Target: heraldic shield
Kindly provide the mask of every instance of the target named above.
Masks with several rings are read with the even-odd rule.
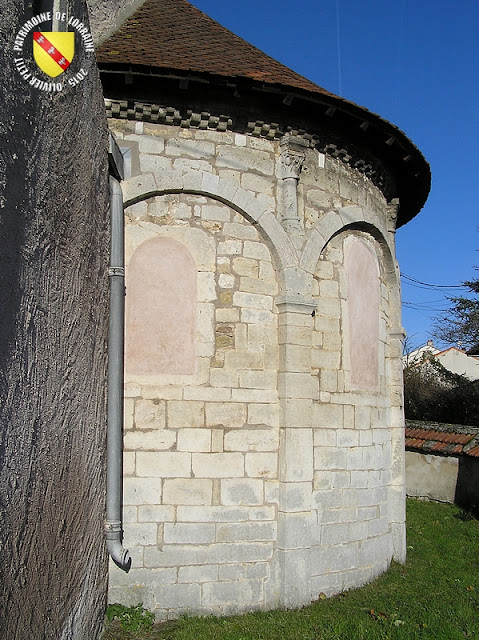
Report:
[[[53,78],[57,77],[69,67],[72,61],[75,50],[75,32],[43,32],[33,32],[33,54],[35,62],[44,73]]]

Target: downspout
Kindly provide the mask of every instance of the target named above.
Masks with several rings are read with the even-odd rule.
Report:
[[[123,419],[123,381],[124,359],[124,301],[125,295],[124,270],[124,234],[123,199],[120,182],[110,174],[109,181],[110,191],[111,247],[109,275],[110,287],[109,333],[108,342],[108,400],[107,433],[107,476],[105,533],[108,552],[115,563],[125,571],[130,571],[131,559],[128,550],[122,547],[122,533]]]

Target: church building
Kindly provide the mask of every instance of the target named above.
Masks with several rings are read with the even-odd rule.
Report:
[[[399,273],[395,255],[395,232],[421,210],[430,189],[430,171],[421,153],[397,127],[371,112],[317,86],[225,29],[185,0],[146,0],[97,50],[109,125],[123,156],[126,265],[126,312],[124,438],[124,543],[133,558],[129,573],[111,564],[109,601],[135,605],[140,601],[161,620],[184,614],[227,614],[250,610],[305,606],[318,598],[362,585],[385,571],[393,559],[403,563],[406,557],[402,343]]]

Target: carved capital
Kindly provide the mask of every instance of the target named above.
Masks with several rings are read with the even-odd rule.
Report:
[[[396,227],[397,219],[399,211],[399,199],[394,197],[387,205],[387,227],[389,231],[394,233],[396,231]]]
[[[281,164],[281,173],[280,177],[283,179],[293,178],[298,180],[305,158],[305,149],[308,146],[306,141],[301,138],[293,136],[284,136],[280,142],[281,154],[280,158]]]

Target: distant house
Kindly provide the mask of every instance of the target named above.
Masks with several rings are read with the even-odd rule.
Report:
[[[475,353],[467,352],[455,346],[442,350],[435,347],[431,339],[426,344],[418,348],[405,356],[404,361],[405,366],[419,365],[424,362],[433,358],[439,362],[449,371],[456,374],[464,376],[472,381],[479,379],[479,355]]]

